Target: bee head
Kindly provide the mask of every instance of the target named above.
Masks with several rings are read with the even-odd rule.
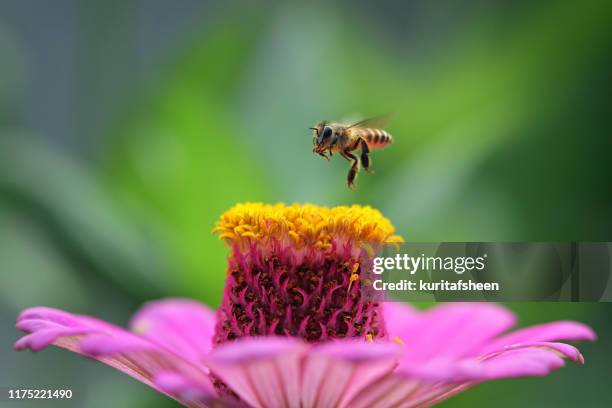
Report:
[[[315,147],[315,149],[321,149],[328,145],[331,139],[333,133],[333,129],[327,125],[327,122],[323,121],[318,123],[315,127],[309,128],[313,130],[313,144]]]

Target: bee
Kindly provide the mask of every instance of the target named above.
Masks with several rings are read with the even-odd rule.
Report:
[[[390,115],[385,115],[350,124],[327,121],[322,121],[309,129],[313,130],[313,152],[329,160],[333,153],[338,153],[351,163],[347,178],[348,187],[354,190],[354,183],[361,165],[366,171],[370,171],[371,165],[370,154],[371,150],[381,149],[393,143],[392,135],[379,128],[388,121]],[[360,149],[359,157],[351,152]]]

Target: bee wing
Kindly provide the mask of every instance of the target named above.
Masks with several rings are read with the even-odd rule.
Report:
[[[396,115],[392,112],[386,114],[366,119],[355,123],[347,127],[347,129],[358,127],[379,128],[384,128],[389,121]]]

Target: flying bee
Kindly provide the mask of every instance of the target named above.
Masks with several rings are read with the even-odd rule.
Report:
[[[350,124],[326,121],[319,122],[315,127],[309,128],[313,130],[313,152],[318,154],[329,160],[333,153],[338,153],[352,163],[347,178],[348,187],[353,189],[355,180],[361,165],[366,171],[370,171],[371,163],[369,155],[371,150],[381,149],[391,144],[394,140],[389,133],[379,128],[388,121],[390,115],[385,115]],[[360,149],[359,158],[351,152]]]

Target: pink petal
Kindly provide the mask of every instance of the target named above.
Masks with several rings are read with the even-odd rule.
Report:
[[[296,339],[287,337],[251,337],[224,344],[215,349],[207,356],[205,360],[209,368],[245,402],[254,407],[299,407],[300,373],[300,362],[307,347],[304,343]]]
[[[154,377],[153,382],[158,389],[191,407],[205,407],[212,406],[219,401],[216,397],[216,392],[211,384],[196,382],[189,378],[179,373],[171,371],[160,371]]]
[[[491,352],[516,344],[534,342],[545,342],[565,340],[579,341],[582,340],[596,340],[596,335],[591,328],[579,322],[567,321],[557,321],[555,322],[547,323],[524,328],[500,337],[488,345],[483,351],[484,353]]]
[[[214,312],[199,302],[186,299],[165,299],[148,303],[131,319],[130,329],[140,336],[160,345],[193,362],[200,362],[202,357],[212,349],[212,337],[214,333],[215,319]]]
[[[483,360],[471,358],[460,360],[440,358],[411,367],[405,364],[391,374],[371,383],[360,391],[347,405],[353,408],[385,408],[391,406],[411,407],[430,406],[444,400],[481,382],[495,379],[528,376],[543,376],[565,365],[555,346],[539,345],[520,349],[510,349]]]
[[[501,351],[477,358],[454,359],[445,357],[437,357],[425,362],[410,362],[405,361],[397,368],[396,373],[411,379],[416,379],[431,383],[473,383],[502,378],[546,375],[564,365],[564,357],[582,363],[582,357],[575,347],[561,343],[536,342],[507,348]]]
[[[204,366],[195,365],[163,347],[131,333],[121,328],[88,316],[74,315],[60,310],[49,308],[31,308],[22,312],[18,318],[17,327],[29,333],[14,344],[17,350],[29,349],[38,351],[52,345],[78,353],[105,363],[133,377],[159,391],[164,392],[155,385],[153,379],[156,374],[163,371],[174,371],[199,384],[204,388],[212,389]]]
[[[565,358],[581,363],[584,359],[576,347],[567,344],[548,341],[558,339],[595,339],[593,331],[585,325],[573,322],[558,322],[526,329],[495,339],[495,336],[513,323],[514,317],[499,307],[485,308],[480,305],[443,305],[421,314],[410,309],[404,310],[395,304],[391,313],[385,315],[386,320],[391,316],[408,316],[407,321],[402,324],[387,324],[390,337],[399,334],[405,344],[406,350],[395,372],[366,387],[350,401],[350,406],[361,407],[408,406],[431,406],[481,382],[503,378],[546,375],[563,366]],[[467,341],[471,345],[464,347],[458,343]],[[470,323],[470,316],[476,321]]]
[[[255,338],[245,338],[215,348],[206,359],[212,373],[218,377],[252,407],[349,407],[349,401],[363,389],[391,372],[396,365],[399,349],[394,343],[367,343],[362,341],[346,340],[310,345],[296,339],[283,337],[259,337]]]
[[[343,340],[319,345],[311,349],[305,359],[302,389],[302,401],[303,407],[325,407],[332,406],[345,407],[357,393],[373,382],[377,381],[393,370],[397,363],[400,349],[396,344],[383,342],[369,343],[353,340]]]
[[[371,383],[357,394],[346,406],[353,408],[383,408],[401,406],[401,407],[414,406],[409,403],[415,395],[423,390],[423,387],[429,387],[416,380],[412,380],[398,375],[391,374]]]
[[[55,325],[55,327],[82,327],[95,328],[106,331],[111,332],[115,331],[124,333],[124,329],[93,317],[81,315],[76,315],[57,309],[45,307],[32,307],[21,312],[17,319],[17,327],[24,331],[31,331],[20,327],[35,327],[37,324],[47,326]]]
[[[557,354],[543,349],[535,348],[524,348],[522,349],[511,349],[482,362],[472,374],[475,380],[479,381],[506,378],[530,376],[543,376],[548,374],[564,365],[563,358]]]
[[[417,317],[411,309],[406,309],[402,312],[399,305],[385,304],[385,312],[392,310],[391,319],[385,315],[385,319],[390,337],[398,336],[405,344],[406,355],[410,357],[410,362],[428,361],[434,358],[442,358],[455,359],[467,356],[474,356],[479,355],[483,347],[492,339],[510,327],[515,323],[515,316],[508,310],[498,305],[492,304],[468,303],[449,303],[437,306],[422,313]],[[407,317],[403,323],[397,323],[403,314]]]
[[[584,359],[582,355],[579,350],[575,347],[571,345],[563,343],[553,342],[530,342],[528,343],[521,343],[506,347],[506,350],[530,348],[542,349],[551,352],[555,353],[561,357],[566,358],[577,363],[584,364]]]
[[[423,317],[424,313],[406,303],[398,302],[383,302],[381,305],[383,309],[385,323],[389,337],[392,338],[396,336],[400,338],[407,337],[410,332],[411,328],[415,326]]]

